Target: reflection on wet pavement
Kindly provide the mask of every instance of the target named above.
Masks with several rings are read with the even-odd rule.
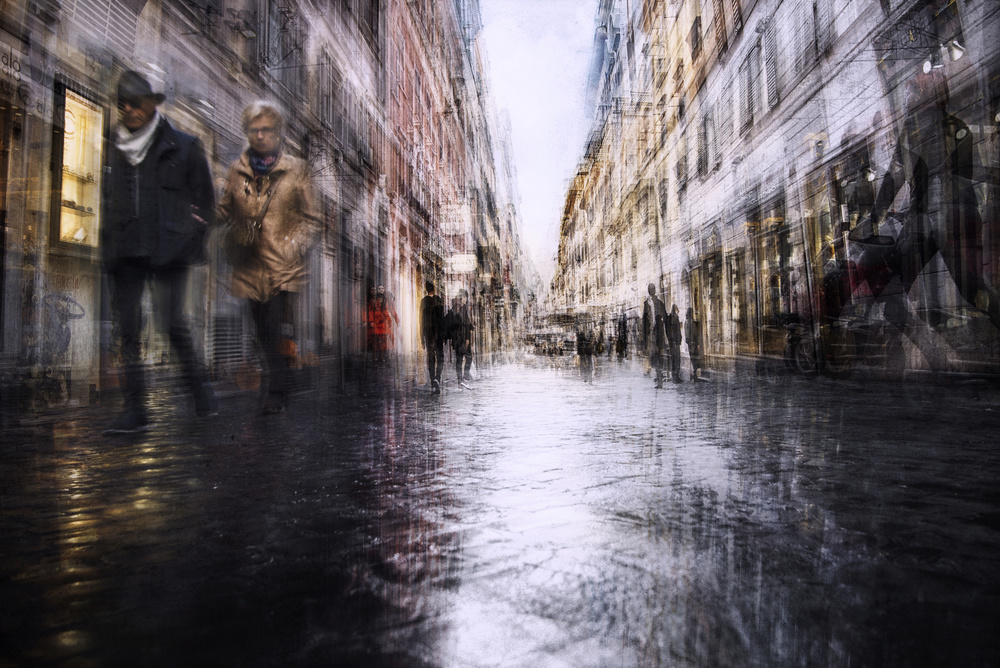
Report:
[[[787,383],[690,383],[657,391],[637,367],[603,366],[595,384],[583,384],[573,370],[526,364],[494,367],[468,390],[449,384],[441,396],[384,377],[361,396],[305,396],[283,416],[254,415],[252,396],[225,397],[222,418],[194,423],[162,396],[155,429],[139,437],[102,437],[105,412],[88,410],[48,419],[6,418],[0,465],[0,665],[174,665],[543,666],[993,665],[1000,659],[1000,505],[997,394],[947,387],[924,404],[888,386],[789,378]]]

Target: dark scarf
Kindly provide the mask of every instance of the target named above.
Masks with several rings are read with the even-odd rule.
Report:
[[[258,193],[266,190],[269,183],[265,185],[265,179],[269,173],[279,161],[281,154],[280,148],[272,154],[260,154],[251,149],[248,150],[248,161],[254,176],[254,184]]]
[[[261,176],[271,171],[277,163],[280,157],[281,153],[280,149],[271,154],[261,155],[252,150],[248,150],[248,161],[256,177]]]

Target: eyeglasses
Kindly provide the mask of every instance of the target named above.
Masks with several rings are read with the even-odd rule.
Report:
[[[247,130],[247,136],[255,136],[259,134],[272,135],[277,133],[277,128],[272,126],[265,127],[249,127]]]

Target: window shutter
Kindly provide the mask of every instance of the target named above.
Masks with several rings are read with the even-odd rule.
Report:
[[[718,51],[722,52],[726,50],[728,45],[727,40],[723,0],[713,0],[713,20],[715,27],[715,33]]]
[[[741,4],[741,0],[732,0],[732,14],[733,30],[734,34],[739,34],[743,26],[743,21]]]
[[[830,4],[830,0],[815,0],[815,22],[817,55],[825,54],[831,48],[833,39],[833,22]]]
[[[768,109],[775,107],[778,103],[780,99],[778,87],[777,56],[774,21],[770,20],[766,26],[763,37],[764,64],[766,79]]]
[[[751,97],[752,93],[750,60],[748,58],[741,63],[739,68],[738,75],[740,90],[740,126],[741,132],[748,130],[752,123],[752,106]]]
[[[701,119],[698,128],[697,157],[697,171],[699,176],[704,176],[708,170],[708,144],[707,127],[708,117],[706,116]]]

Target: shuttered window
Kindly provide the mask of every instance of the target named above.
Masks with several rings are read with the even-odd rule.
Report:
[[[767,99],[768,109],[771,109],[777,105],[780,99],[780,94],[778,84],[778,79],[777,48],[775,36],[775,21],[768,21],[763,34],[763,46],[764,64],[767,92]]]
[[[726,50],[728,45],[727,41],[726,24],[725,20],[723,0],[713,0],[713,15],[714,29],[718,51],[722,52]]]

